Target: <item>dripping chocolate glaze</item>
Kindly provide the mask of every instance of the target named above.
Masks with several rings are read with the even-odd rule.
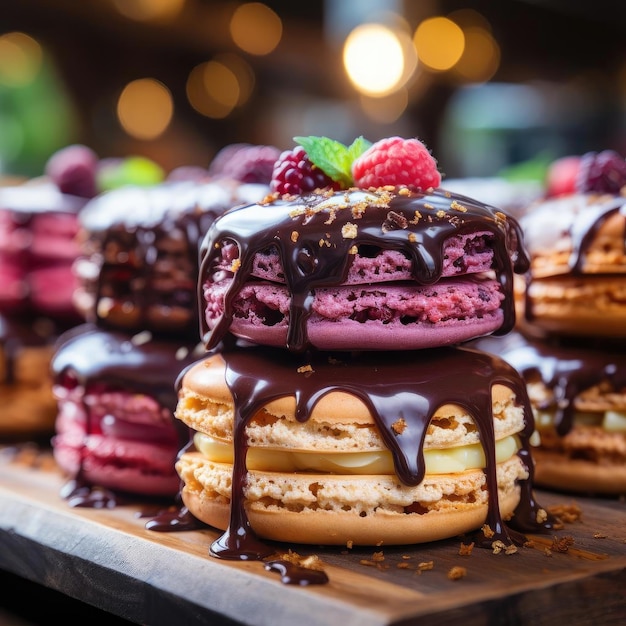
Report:
[[[267,191],[264,185],[244,185],[235,181],[223,180],[219,182],[196,183],[188,181],[162,184],[151,188],[124,188],[99,196],[88,205],[81,215],[81,224],[87,238],[84,248],[87,254],[102,255],[102,263],[94,286],[95,292],[94,320],[101,326],[112,326],[107,317],[100,314],[98,304],[103,298],[124,299],[131,301],[138,310],[137,328],[152,328],[150,314],[154,307],[167,305],[188,310],[189,319],[175,325],[172,321],[168,334],[197,337],[197,324],[196,282],[198,270],[198,249],[200,240],[216,217],[231,207],[260,198]],[[169,272],[176,272],[176,277],[170,276],[176,287],[163,289],[156,286],[159,281],[167,280]]]
[[[313,193],[294,200],[285,199],[242,207],[227,212],[212,224],[200,246],[200,278],[198,282],[201,336],[208,350],[213,349],[227,335],[232,318],[232,302],[250,276],[256,253],[275,246],[280,256],[287,286],[291,296],[287,348],[296,352],[310,348],[306,327],[315,288],[338,285],[345,280],[354,256],[354,246],[370,246],[403,252],[412,262],[412,277],[418,284],[429,285],[437,282],[442,274],[444,242],[450,237],[475,232],[493,233],[494,269],[503,294],[511,294],[513,273],[524,273],[529,267],[518,222],[497,209],[468,198],[438,189],[427,193],[391,191],[368,192],[356,190],[333,193]],[[213,330],[209,329],[203,311],[203,287],[220,255],[220,247],[230,240],[239,248],[239,266],[225,296],[224,312]],[[515,321],[513,298],[505,298],[503,304],[504,321],[497,334],[504,334],[513,328]],[[358,229],[354,237],[344,237],[342,229],[352,223]]]
[[[222,353],[226,364],[225,379],[234,399],[235,413],[231,515],[228,530],[211,545],[211,553],[218,558],[244,560],[265,558],[273,551],[258,539],[249,524],[244,505],[247,448],[245,427],[261,407],[277,398],[296,396],[296,419],[305,423],[319,399],[334,391],[342,391],[360,398],[370,410],[393,457],[397,477],[405,485],[418,485],[424,476],[423,444],[427,427],[435,411],[443,404],[454,403],[464,407],[475,421],[487,460],[485,472],[489,499],[487,523],[495,533],[488,543],[498,539],[508,544],[524,542],[522,532],[546,530],[552,527],[551,519],[542,524],[537,522],[538,507],[532,492],[533,471],[529,456],[529,438],[535,428],[524,382],[511,365],[495,356],[467,348],[452,347],[410,352],[344,353],[331,360],[328,353],[292,354],[285,350],[249,347],[242,349],[227,348]],[[524,409],[527,424],[520,436],[522,446],[519,454],[531,476],[521,484],[521,500],[513,518],[507,527],[499,514],[491,390],[498,383],[509,386]],[[393,431],[393,424],[402,417],[408,426],[400,436]],[[304,365],[312,367],[307,375],[297,370]],[[176,385],[182,385],[183,371]]]
[[[84,324],[70,330],[59,338],[51,364],[52,377],[55,384],[62,384],[68,375],[75,380],[83,395],[95,384],[103,384],[111,388],[149,396],[172,413],[172,421],[178,431],[181,447],[189,438],[189,434],[173,416],[177,401],[175,382],[180,370],[186,367],[199,357],[192,345],[152,339],[146,342],[134,341],[130,335],[103,330],[91,324]],[[116,497],[108,491],[104,497],[101,491],[88,488],[82,476],[82,465],[77,476],[64,487],[62,494],[66,499],[73,498],[76,506],[91,507],[110,507],[115,505]],[[92,426],[87,422],[85,432],[90,433]],[[85,415],[90,416],[89,406],[85,406]],[[176,355],[179,346],[183,351]]]
[[[608,201],[589,205],[582,210],[565,235],[570,235],[572,250],[568,261],[569,276],[576,277],[586,275],[583,269],[586,256],[591,245],[597,236],[604,223],[612,216],[618,213],[624,216],[624,228],[623,237],[626,250],[626,199],[617,196]],[[528,270],[525,275],[526,283],[524,314],[525,319],[530,322],[535,318],[531,299],[529,295],[529,290],[533,280],[532,271]],[[615,276],[615,274],[599,273],[593,273],[594,278],[601,278],[609,276]],[[532,219],[532,213],[528,213],[527,219]],[[559,274],[565,279],[568,274]],[[555,233],[555,238],[561,234]]]
[[[520,333],[514,333],[496,343],[488,338],[477,342],[479,347],[495,352],[508,362],[528,381],[539,378],[547,388],[554,392],[554,401],[548,406],[542,406],[541,409],[551,409],[555,411],[555,425],[557,433],[562,436],[568,433],[572,428],[575,409],[574,399],[580,393],[602,383],[609,383],[614,391],[619,393],[626,389],[626,353],[604,349],[595,349],[587,343],[578,343],[574,341],[554,338],[548,341],[537,341],[524,338]]]

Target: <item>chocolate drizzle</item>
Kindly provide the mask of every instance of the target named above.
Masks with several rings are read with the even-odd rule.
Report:
[[[201,336],[208,350],[215,348],[228,332],[233,316],[233,300],[250,276],[255,255],[274,246],[278,250],[291,300],[286,348],[297,353],[311,347],[307,335],[307,324],[315,288],[340,285],[346,278],[357,247],[372,247],[400,251],[412,260],[412,279],[422,285],[432,285],[442,277],[444,243],[451,237],[476,232],[493,233],[493,268],[505,297],[503,304],[504,320],[497,334],[504,334],[514,328],[515,318],[512,294],[512,273],[524,273],[529,266],[518,222],[493,207],[439,189],[428,193],[391,191],[368,192],[355,190],[333,193],[315,193],[292,200],[281,199],[270,203],[245,206],[228,212],[213,223],[200,247],[200,278],[198,282]],[[204,303],[203,288],[221,254],[220,248],[228,242],[234,242],[239,250],[238,268],[225,295],[224,312],[211,331],[202,312]]]
[[[606,349],[595,349],[586,343],[581,345],[563,340],[535,341],[516,333],[504,339],[502,343],[493,343],[489,340],[481,340],[478,345],[487,349],[491,348],[514,367],[528,381],[539,379],[555,394],[551,404],[537,407],[542,410],[555,410],[555,427],[558,434],[564,436],[572,430],[575,408],[575,399],[580,393],[597,385],[608,383],[613,391],[620,393],[626,390],[626,355],[622,352],[613,351]]]
[[[524,383],[512,366],[497,357],[467,348],[447,348],[399,353],[346,353],[332,360],[324,353],[298,355],[279,350],[256,348],[225,350],[222,354],[226,364],[226,382],[234,398],[235,414],[231,516],[228,529],[210,548],[214,556],[226,559],[263,559],[271,551],[256,538],[249,524],[244,505],[247,447],[244,428],[261,407],[275,399],[295,396],[297,421],[306,422],[319,399],[334,391],[344,391],[362,400],[371,412],[393,457],[397,477],[404,485],[417,485],[423,480],[425,468],[422,448],[427,427],[437,408],[448,403],[457,404],[466,409],[475,421],[486,458],[486,484],[489,496],[487,523],[494,533],[490,541],[501,540],[507,545],[524,539],[506,527],[499,512],[491,390],[493,385],[502,384],[511,387],[525,413],[525,429],[519,436],[522,444],[520,455],[531,476],[521,484],[522,496],[512,526],[536,531],[552,527],[550,521],[541,524],[536,521],[538,508],[531,494],[532,477],[528,440],[534,429],[534,422]],[[406,429],[398,436],[392,426],[400,417],[406,422]],[[302,373],[304,364],[309,374]]]
[[[51,370],[54,384],[62,386],[75,385],[79,391],[87,421],[85,431],[87,435],[94,431],[94,424],[90,423],[91,411],[84,398],[94,386],[111,390],[122,390],[134,394],[142,394],[152,398],[172,414],[172,424],[177,430],[180,447],[189,439],[188,429],[183,427],[173,416],[177,401],[175,382],[180,370],[193,362],[199,356],[194,351],[195,346],[181,343],[182,352],[177,356],[177,344],[161,340],[135,341],[131,335],[103,330],[91,324],[84,324],[70,330],[60,337],[51,364]],[[111,492],[89,484],[83,473],[83,455],[81,455],[81,464],[77,473],[62,489],[62,497],[76,506],[103,508],[115,506],[116,496]]]
[[[216,217],[233,206],[262,196],[266,188],[261,185],[242,185],[234,181],[223,180],[198,184],[190,181],[163,184],[150,188],[126,188],[99,196],[88,205],[81,215],[81,225],[87,234],[84,250],[86,256],[102,261],[94,284],[86,287],[94,292],[93,321],[102,327],[125,328],[128,324],[123,324],[108,315],[108,309],[99,305],[110,300],[130,303],[137,312],[131,327],[138,330],[148,329],[169,335],[197,337],[198,329],[196,295],[196,284],[198,269],[198,248],[200,240]],[[156,323],[154,312],[159,306],[178,310],[177,317],[171,316],[164,322]]]
[[[559,278],[585,276],[584,266],[587,255],[600,230],[607,220],[614,215],[619,214],[624,216],[623,246],[626,252],[626,199],[619,197],[615,197],[610,200],[588,205],[580,212],[567,231],[563,233],[555,233],[555,238],[569,236],[571,240],[571,252],[568,262],[569,273],[564,274],[559,270]],[[530,292],[531,285],[534,279],[532,268],[526,272],[525,278],[526,284],[524,302],[524,318],[531,323],[535,319]],[[619,274],[593,272],[593,277],[599,279],[609,276],[615,276]],[[532,220],[532,212],[526,218]]]

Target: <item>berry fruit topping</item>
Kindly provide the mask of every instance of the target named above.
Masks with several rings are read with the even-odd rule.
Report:
[[[61,192],[86,198],[92,198],[97,194],[96,173],[98,163],[98,157],[95,152],[86,146],[78,144],[73,144],[60,149],[50,156],[45,166],[45,173],[58,188]]]
[[[330,188],[338,190],[341,186],[310,160],[303,146],[297,146],[292,150],[283,151],[274,166],[270,186],[272,190],[281,194],[295,195],[321,188]]]
[[[437,168],[437,163],[423,143],[416,138],[408,139],[397,137],[390,137],[376,142],[352,163],[352,172],[354,183],[357,187],[363,188],[378,187],[389,185],[423,189],[436,188],[441,184],[441,176]]]
[[[556,197],[575,193],[576,189],[576,182],[580,166],[581,157],[572,155],[559,158],[550,163],[546,172],[545,191],[547,197]]]
[[[613,150],[605,150],[598,153],[594,152],[588,152],[581,157],[579,170],[576,180],[576,190],[582,193],[589,192],[619,194],[622,187],[626,186],[626,159]]]

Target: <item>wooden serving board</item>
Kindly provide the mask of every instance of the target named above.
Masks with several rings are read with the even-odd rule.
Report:
[[[277,545],[277,550],[318,555],[329,578],[329,584],[302,586],[283,584],[276,572],[266,571],[262,562],[227,562],[209,556],[209,544],[221,534],[211,529],[163,534],[145,529],[146,503],[140,501],[108,510],[70,508],[59,494],[64,481],[48,449],[34,446],[0,447],[0,568],[137,623],[149,625],[242,624],[281,626],[373,626],[418,624],[463,625],[620,624],[626,623],[626,505],[623,499],[571,496],[536,490],[536,498],[545,508],[562,507],[579,510],[580,515],[552,535],[531,535],[532,545],[509,555],[475,547],[468,556],[460,554],[463,538],[434,543],[397,547],[362,548]],[[452,568],[463,568],[459,579],[448,576]]]

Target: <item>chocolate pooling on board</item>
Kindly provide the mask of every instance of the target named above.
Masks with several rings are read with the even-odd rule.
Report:
[[[488,495],[488,512],[486,522],[494,536],[477,538],[478,545],[489,546],[498,539],[507,545],[524,543],[523,532],[539,532],[553,528],[553,520],[538,521],[539,508],[532,494],[533,469],[529,453],[529,438],[534,430],[534,422],[524,382],[509,363],[490,354],[462,347],[446,347],[423,351],[374,353],[370,352],[331,354],[318,352],[305,355],[266,347],[227,348],[221,354],[225,362],[225,381],[234,399],[234,455],[229,527],[211,546],[210,553],[215,557],[233,560],[261,560],[272,556],[273,549],[258,539],[250,525],[245,509],[246,455],[248,449],[245,432],[246,426],[263,406],[278,398],[295,396],[297,421],[306,422],[320,398],[338,390],[351,394],[363,401],[371,413],[393,458],[396,475],[402,484],[417,485],[424,479],[423,443],[428,425],[436,410],[444,404],[458,404],[471,415],[479,432],[486,460],[485,472]],[[525,428],[519,435],[521,448],[518,453],[529,473],[529,478],[520,483],[521,499],[512,519],[506,525],[499,512],[492,402],[492,387],[498,383],[510,387],[525,412]],[[400,418],[405,424],[400,434],[394,426]],[[177,383],[180,388],[185,373],[183,369]],[[407,510],[408,515],[420,515]]]

